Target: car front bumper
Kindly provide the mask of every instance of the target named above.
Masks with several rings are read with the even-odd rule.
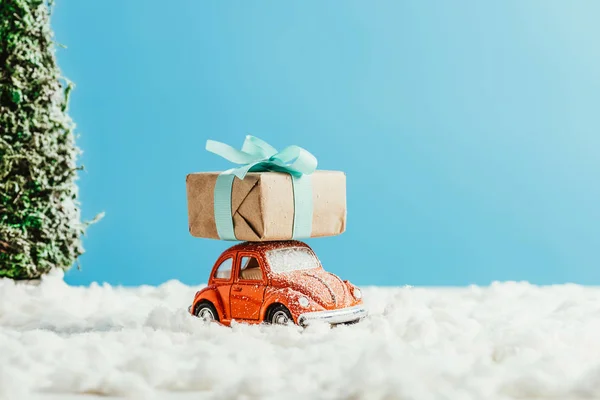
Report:
[[[317,321],[324,322],[334,325],[353,322],[357,322],[361,319],[365,318],[368,314],[367,310],[364,306],[360,305],[341,309],[303,313],[298,318],[298,324],[302,326],[307,326]]]

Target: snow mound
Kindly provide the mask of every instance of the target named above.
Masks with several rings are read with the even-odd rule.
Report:
[[[157,287],[124,288],[93,284],[88,287],[69,287],[58,272],[35,286],[0,279],[0,399],[88,399],[100,396],[169,399],[429,399],[594,398],[600,395],[600,289],[569,285],[539,287],[524,283],[495,283],[490,286],[451,289],[419,288],[364,288],[363,293],[371,314],[363,323],[331,329],[323,325],[302,328],[235,324],[230,328],[205,323],[187,314],[186,309],[198,287],[190,287],[173,280]]]

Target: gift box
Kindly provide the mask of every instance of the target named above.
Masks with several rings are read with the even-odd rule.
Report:
[[[345,231],[346,221],[346,180],[344,172],[316,170],[317,160],[309,152],[297,146],[291,146],[279,152],[265,142],[252,136],[247,136],[242,149],[238,150],[219,142],[207,141],[208,150],[242,166],[222,172],[205,172],[188,174],[186,179],[189,231],[195,237],[229,240],[260,241],[284,240],[339,235]]]
[[[231,194],[231,213],[234,233],[237,240],[252,241],[284,240],[339,235],[345,231],[346,221],[346,178],[344,173],[339,171],[316,171],[311,175],[312,185],[312,211],[310,233],[293,237],[295,206],[291,175],[279,172],[248,173],[243,180],[234,177]],[[215,186],[220,173],[191,173],[186,178],[189,230],[192,235],[196,237],[219,239],[215,217]]]

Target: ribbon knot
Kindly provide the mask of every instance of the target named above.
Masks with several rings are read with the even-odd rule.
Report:
[[[301,147],[293,145],[287,147],[279,152],[273,147],[266,142],[254,136],[248,135],[246,137],[241,150],[235,148],[224,143],[212,140],[208,140],[206,144],[206,150],[222,157],[233,163],[242,165],[243,166],[228,170],[227,173],[231,173],[240,179],[244,179],[248,172],[265,172],[269,171],[278,172],[284,172],[296,177],[313,174],[317,167],[317,159],[309,152]]]
[[[231,195],[234,177],[243,180],[248,172],[281,172],[291,174],[294,200],[294,214],[292,232],[292,239],[311,237],[312,229],[313,203],[312,194],[312,182],[310,175],[317,169],[317,160],[310,152],[296,145],[288,146],[279,152],[266,142],[254,136],[247,135],[240,151],[222,142],[208,140],[206,144],[206,150],[222,157],[233,163],[242,165],[239,167],[230,169],[220,174],[217,179],[214,191],[215,221],[219,237],[224,240],[236,240],[233,223],[231,205]]]

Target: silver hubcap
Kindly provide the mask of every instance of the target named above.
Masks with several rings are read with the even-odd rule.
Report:
[[[210,322],[215,320],[215,317],[212,311],[208,308],[203,308],[199,311],[198,316],[200,318],[206,322]]]
[[[290,321],[288,315],[283,311],[279,311],[275,312],[272,318],[272,322],[275,324],[284,325],[288,325]]]

